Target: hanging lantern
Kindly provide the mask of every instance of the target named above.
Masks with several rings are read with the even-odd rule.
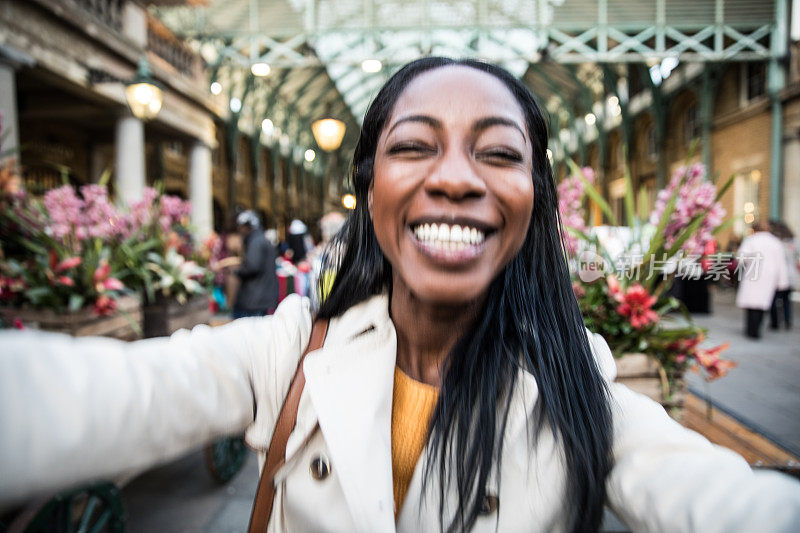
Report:
[[[337,150],[341,144],[345,133],[346,127],[342,121],[331,118],[326,118],[315,121],[311,126],[313,135],[317,143],[322,150],[329,152]]]
[[[132,113],[141,120],[149,120],[155,118],[160,111],[163,101],[163,91],[153,79],[146,58],[142,57],[140,60],[136,76],[132,81],[128,83],[125,89],[126,99]]]
[[[356,199],[354,195],[350,194],[345,194],[342,198],[342,204],[346,209],[351,210],[355,209],[356,205]]]

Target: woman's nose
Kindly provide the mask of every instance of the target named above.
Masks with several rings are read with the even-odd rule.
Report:
[[[444,196],[452,200],[457,201],[472,198],[478,198],[486,195],[486,184],[482,177],[477,173],[468,155],[459,153],[445,153],[439,163],[425,181],[425,190],[430,194],[436,196]]]

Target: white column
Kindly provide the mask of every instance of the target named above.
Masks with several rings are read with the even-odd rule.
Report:
[[[188,165],[189,183],[189,197],[191,204],[191,221],[195,229],[196,235],[201,240],[206,238],[213,230],[213,215],[212,166],[211,149],[205,144],[199,140],[194,142],[190,149]]]
[[[0,112],[2,112],[2,125],[0,141],[0,151],[8,157],[18,156],[17,152],[19,145],[19,135],[18,112],[16,97],[16,93],[15,72],[12,66],[0,61]]]
[[[792,231],[796,234],[800,231],[800,211],[796,207],[796,199],[800,197],[800,139],[795,135],[785,142],[783,155],[784,159],[783,163],[784,173],[784,188],[781,195],[783,202],[783,219],[789,226]]]
[[[145,160],[144,127],[142,121],[130,115],[119,117],[116,126],[115,153],[115,169],[114,179],[117,204],[124,204],[142,199],[145,186]]]

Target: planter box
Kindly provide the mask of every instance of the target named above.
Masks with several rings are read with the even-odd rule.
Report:
[[[25,326],[34,329],[65,333],[74,336],[102,336],[116,338],[124,340],[135,340],[141,338],[142,313],[139,299],[130,295],[117,299],[117,312],[108,316],[97,316],[91,308],[85,308],[75,312],[58,312],[47,309],[42,310],[19,308],[0,308],[0,313],[8,322],[12,322],[15,318],[21,320]]]
[[[199,324],[208,324],[211,319],[207,294],[191,298],[182,306],[176,299],[159,297],[154,304],[143,306],[143,322],[144,338],[167,336],[180,329],[189,329]]]
[[[624,384],[632,390],[645,395],[661,404],[670,415],[678,421],[682,420],[687,390],[685,379],[681,378],[674,380],[668,397],[665,397],[664,392],[665,384],[663,380],[667,377],[659,372],[659,366],[653,358],[641,353],[631,353],[615,359],[617,367],[617,377],[615,381]]]

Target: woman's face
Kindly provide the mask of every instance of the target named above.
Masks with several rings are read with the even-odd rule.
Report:
[[[378,242],[393,268],[395,284],[402,283],[419,300],[438,304],[456,304],[472,301],[484,294],[495,277],[520,249],[528,228],[533,204],[532,149],[523,112],[510,90],[494,76],[468,67],[450,65],[421,74],[408,85],[398,99],[378,141],[374,165],[374,179],[370,193],[370,210]]]

